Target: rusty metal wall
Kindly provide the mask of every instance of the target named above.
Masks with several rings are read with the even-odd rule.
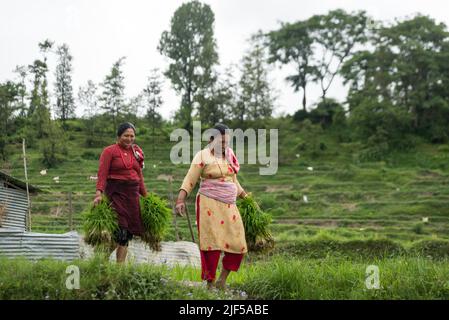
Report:
[[[31,260],[36,260],[44,258],[53,258],[59,260],[71,261],[79,258],[79,236],[77,232],[71,232],[63,234],[50,234],[26,232],[12,229],[0,228],[0,256],[9,258],[20,257],[24,257]]]
[[[5,188],[0,180],[0,205],[6,205],[6,213],[2,220],[1,228],[17,228],[21,230],[26,230],[26,219],[28,204],[26,195],[26,191],[10,188]]]

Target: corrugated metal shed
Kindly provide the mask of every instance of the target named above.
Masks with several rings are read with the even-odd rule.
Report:
[[[127,260],[136,263],[144,263],[160,265],[170,265],[168,266],[181,265],[183,266],[188,265],[195,267],[201,267],[200,249],[196,243],[185,241],[171,242],[161,242],[161,251],[153,251],[143,242],[137,238],[131,241],[128,248]],[[93,248],[85,243],[81,237],[80,240],[80,259],[89,259],[94,255]],[[110,261],[116,261],[116,252],[111,252]]]
[[[20,257],[24,257],[31,260],[36,260],[44,258],[52,258],[62,260],[71,261],[80,257],[79,250],[79,236],[76,232],[72,232],[64,234],[50,234],[26,232],[26,220],[28,209],[28,202],[26,192],[26,184],[23,182],[10,176],[5,173],[0,171],[0,205],[4,208],[0,226],[0,255],[9,258]],[[36,193],[39,189],[30,185],[29,188],[30,193]]]
[[[5,228],[16,228],[20,229],[24,231],[26,228],[26,218],[28,207],[28,203],[26,193],[25,191],[6,187],[2,184],[0,184],[0,206],[4,207],[5,211],[3,217],[0,222],[0,227]]]
[[[19,230],[2,228],[0,231],[0,255],[9,258],[20,257],[24,257],[31,260],[36,260],[46,258],[53,258],[59,260],[71,261],[79,258],[79,236],[77,232],[71,232],[63,234],[50,234],[26,232]]]
[[[0,180],[1,180],[8,185],[14,188],[20,189],[22,190],[26,190],[26,183],[18,179],[13,177],[2,171],[0,171]],[[39,191],[43,191],[38,188],[34,186],[29,184],[28,187],[30,193],[36,193]]]
[[[9,175],[4,172],[0,171],[0,205],[3,214],[0,217],[0,228],[18,228],[22,230],[26,230],[26,220],[28,209],[28,203],[26,191],[26,183]],[[31,194],[36,193],[41,190],[29,184],[28,188]]]

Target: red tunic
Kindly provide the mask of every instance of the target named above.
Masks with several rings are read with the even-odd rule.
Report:
[[[139,193],[144,196],[146,193],[142,171],[140,163],[136,160],[132,152],[132,149],[124,149],[117,144],[113,144],[104,149],[100,157],[99,163],[98,178],[96,188],[104,193],[108,179],[139,181]],[[141,149],[137,146],[135,146],[136,151],[141,152]]]

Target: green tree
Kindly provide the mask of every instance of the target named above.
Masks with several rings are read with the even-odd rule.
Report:
[[[43,60],[36,59],[33,64],[29,66],[30,73],[34,76],[33,83],[33,87],[30,98],[30,106],[28,110],[28,115],[30,119],[31,125],[28,129],[27,134],[27,138],[29,145],[32,145],[35,138],[39,139],[48,136],[48,129],[50,124],[51,118],[49,107],[48,86],[46,73],[47,74],[48,69],[47,62],[47,54],[51,49],[54,43],[49,40],[45,40],[44,42],[39,43],[40,50],[43,55]]]
[[[27,92],[26,81],[28,73],[27,67],[25,66],[16,66],[15,70],[14,68],[14,73],[16,73],[19,78],[19,82],[17,83],[18,87],[19,99],[20,104],[19,109],[19,117],[23,118],[26,117],[28,107],[25,101],[27,97]]]
[[[124,115],[128,121],[135,123],[137,122],[138,116],[141,109],[144,109],[144,98],[142,93],[140,93],[135,96],[129,99],[126,103],[126,112],[128,112]]]
[[[31,125],[28,129],[27,137],[31,146],[35,138],[39,139],[47,136],[47,132],[46,129],[51,118],[50,111],[48,107],[48,98],[46,77],[45,75],[47,71],[47,64],[39,60],[35,60],[33,64],[29,66],[30,73],[34,76],[33,87],[30,98],[29,117]]]
[[[224,123],[233,118],[232,113],[235,108],[236,102],[236,84],[233,78],[233,72],[232,67],[228,67],[221,76],[217,71],[214,76],[216,80],[209,88],[202,90],[199,94],[197,99],[198,105],[198,112],[201,122],[212,126],[218,123]]]
[[[0,136],[0,156],[2,160],[6,160],[8,155],[7,148],[8,142],[8,138],[13,132],[13,128],[12,124],[14,120],[14,115],[16,111],[20,109],[19,98],[20,100],[20,86],[10,81],[4,83],[0,83],[0,130],[2,133]]]
[[[239,121],[250,120],[255,120],[261,118],[267,118],[271,117],[273,111],[274,105],[273,89],[270,84],[268,77],[268,56],[262,33],[259,32],[250,38],[250,49],[247,51],[242,60],[242,74],[239,82],[240,92],[239,102],[236,106],[235,113]]]
[[[55,109],[57,117],[62,120],[63,128],[66,129],[66,121],[75,115],[75,105],[73,96],[72,79],[72,61],[73,57],[70,55],[68,46],[65,44],[57,48],[58,63],[55,74],[56,79],[55,88],[56,104]]]
[[[68,152],[66,145],[66,139],[64,131],[60,128],[58,126],[54,121],[50,121],[50,122],[47,128],[48,137],[46,139],[42,139],[40,143],[40,147],[42,156],[41,160],[43,164],[50,168],[55,167],[59,164],[63,162]]]
[[[116,128],[119,120],[123,117],[122,116],[128,113],[128,109],[125,102],[124,91],[125,87],[124,82],[124,77],[122,69],[123,62],[126,57],[121,57],[118,61],[114,63],[110,73],[105,78],[105,79],[101,85],[103,89],[102,93],[100,97],[100,106],[105,112],[112,120],[112,123],[115,129]]]
[[[84,118],[86,138],[86,144],[89,148],[95,146],[96,138],[97,131],[100,129],[97,123],[97,115],[99,110],[97,92],[97,87],[92,80],[88,80],[86,86],[79,88],[78,93],[78,100],[80,105],[84,107]]]
[[[310,28],[315,54],[319,57],[315,63],[316,78],[320,85],[322,93],[322,100],[325,100],[328,91],[336,76],[340,71],[343,65],[352,55],[358,45],[366,43],[368,39],[367,17],[365,11],[349,14],[340,9],[329,11],[326,15],[316,15],[311,17],[308,21],[308,27]]]
[[[158,69],[156,68],[151,70],[148,79],[147,84],[143,91],[143,96],[144,102],[146,109],[146,114],[145,116],[148,120],[152,129],[152,135],[154,140],[155,132],[156,128],[160,127],[162,118],[158,110],[162,107],[163,103],[162,94],[162,83],[160,74]]]
[[[171,61],[168,69],[164,74],[170,79],[175,90],[182,95],[182,99],[181,106],[176,115],[176,118],[186,130],[191,130],[192,126],[192,118],[194,101],[198,91],[210,87],[214,80],[212,71],[214,65],[218,63],[218,55],[216,51],[216,42],[214,36],[213,26],[214,22],[214,14],[209,5],[201,3],[197,1],[193,1],[183,4],[177,9],[172,18],[170,31],[163,31],[158,48],[159,52],[168,57]]]
[[[330,127],[332,124],[335,116],[340,113],[344,113],[344,109],[336,100],[332,99],[327,99],[323,101],[320,101],[315,109],[311,110],[309,117],[312,123],[320,123],[324,129],[325,128]]]
[[[317,67],[313,65],[313,39],[308,21],[299,21],[293,24],[287,23],[283,23],[279,29],[268,33],[270,58],[269,56],[269,63],[279,62],[283,65],[293,64],[296,72],[285,79],[290,82],[295,92],[302,90],[303,95],[302,102],[303,111],[307,112],[307,105],[306,90],[307,84],[316,81]]]
[[[412,132],[427,136],[431,141],[442,142],[448,139],[449,99],[449,78],[447,62],[449,57],[449,35],[444,24],[436,24],[434,20],[424,16],[418,15],[408,20],[398,21],[392,26],[381,26],[373,36],[371,40],[373,50],[360,51],[347,61],[342,69],[342,73],[346,83],[350,83],[350,89],[348,95],[348,101],[351,113],[361,106],[384,104],[382,108],[376,107],[377,112],[382,112],[388,106],[397,109],[394,113],[400,113],[403,121],[410,121],[410,125],[402,126]],[[395,129],[383,127],[386,131]],[[370,133],[374,134],[376,130],[372,128]]]

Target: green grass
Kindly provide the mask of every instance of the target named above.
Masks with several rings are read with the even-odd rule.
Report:
[[[18,299],[23,300],[59,300],[63,299],[74,300],[95,300],[124,299],[128,300],[169,299],[222,299],[227,297],[225,293],[210,292],[201,287],[189,287],[171,278],[169,270],[165,267],[159,267],[148,265],[135,265],[131,264],[122,266],[107,261],[99,256],[87,261],[74,261],[70,263],[51,260],[43,260],[35,263],[19,259],[12,260],[0,259],[0,300]],[[72,274],[68,266],[75,266],[79,268],[79,289],[68,289],[66,285],[67,278]]]
[[[249,297],[257,299],[391,299],[449,299],[449,287],[447,261],[435,262],[420,258],[369,259],[362,261],[351,261],[347,259],[341,259],[329,258],[316,260],[304,259],[277,258],[267,262],[262,262],[242,271],[234,282],[239,288],[247,292]],[[380,289],[368,289],[366,285],[367,276],[366,271],[369,265],[376,265],[379,269],[379,279]]]
[[[0,299],[40,299],[44,300],[75,299],[91,300],[124,299],[240,299],[234,292],[244,292],[249,299],[436,299],[449,299],[449,270],[447,266],[448,260],[434,261],[420,257],[370,258],[351,260],[344,258],[329,257],[322,259],[310,259],[277,256],[253,262],[246,260],[238,273],[231,273],[228,283],[233,292],[212,292],[200,286],[191,287],[186,285],[186,281],[198,282],[200,278],[200,270],[189,266],[173,266],[129,265],[121,266],[96,257],[91,260],[68,263],[49,260],[40,261],[35,263],[19,259],[13,260],[0,259]],[[68,265],[78,266],[80,273],[80,289],[67,290],[66,282],[70,274],[66,272]],[[368,277],[371,273],[366,271],[368,266],[376,266],[379,271],[379,289],[373,289],[365,283],[371,283]]]

